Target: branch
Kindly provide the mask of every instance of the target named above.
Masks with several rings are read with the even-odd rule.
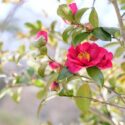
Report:
[[[63,95],[63,97],[77,98],[85,99],[85,98],[94,102],[96,102],[108,105],[118,108],[123,109],[125,110],[125,107],[117,105],[116,104],[103,101],[93,98],[89,97],[77,96],[71,96]]]
[[[120,32],[124,43],[125,45],[125,31],[123,22],[122,17],[120,13],[120,10],[118,6],[117,0],[110,0],[113,5],[114,6],[117,17],[120,29]]]
[[[100,120],[101,118],[102,120],[107,122],[111,124],[111,125],[115,125],[114,122],[113,122],[107,117],[102,113],[100,112],[96,109],[91,107],[90,109],[92,113],[93,112],[95,115],[99,116]]]

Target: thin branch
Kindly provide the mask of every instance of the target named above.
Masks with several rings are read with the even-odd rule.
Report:
[[[108,118],[110,117],[107,117],[102,113],[98,110],[94,108],[90,107],[91,112],[92,112],[96,115],[101,119],[104,121],[108,122],[109,123],[111,124],[109,125],[115,125],[114,122],[113,122]]]
[[[77,96],[69,96],[65,95],[67,96],[63,95],[64,97],[77,98],[86,99],[84,98],[91,100],[91,101],[100,103],[109,105],[117,108],[124,109],[125,111],[125,107],[117,105],[116,104],[103,101],[93,98],[89,97]]]
[[[94,7],[96,0],[93,0],[92,9]]]
[[[120,28],[120,32],[123,40],[125,45],[125,31],[123,22],[122,17],[120,13],[120,10],[118,6],[117,0],[110,0],[113,5],[115,9],[116,14],[118,19],[118,21]]]

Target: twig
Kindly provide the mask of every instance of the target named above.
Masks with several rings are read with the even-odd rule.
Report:
[[[114,122],[113,122],[108,118],[110,117],[107,117],[102,113],[101,112],[94,108],[90,107],[91,112],[92,112],[96,115],[101,119],[104,121],[108,122],[110,125],[115,125]]]
[[[85,98],[95,102],[99,102],[100,103],[109,105],[115,107],[122,109],[124,109],[125,111],[125,107],[121,106],[111,103],[99,100],[98,100],[94,98],[89,97],[77,96],[69,96],[65,95],[67,96],[64,95],[64,97],[78,98],[85,99]]]
[[[93,0],[92,8],[93,8],[96,1],[97,0]]]
[[[115,9],[118,20],[119,25],[120,27],[120,31],[122,38],[124,42],[125,45],[125,31],[123,22],[122,17],[120,13],[120,11],[118,5],[117,0],[110,0],[113,5]]]

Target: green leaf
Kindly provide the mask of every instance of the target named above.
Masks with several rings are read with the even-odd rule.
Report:
[[[45,92],[45,89],[42,88],[41,90],[37,92],[36,97],[41,100],[44,96]]]
[[[21,97],[20,93],[21,95],[21,91],[22,89],[20,87],[19,89],[11,93],[11,96],[13,100],[17,103],[20,101]]]
[[[74,27],[70,26],[69,27],[65,29],[62,35],[63,40],[66,42],[68,42],[68,38],[69,38],[72,31],[73,31]]]
[[[36,21],[37,27],[39,30],[42,28],[42,24],[40,20],[38,20]]]
[[[58,76],[57,80],[58,78],[58,80],[62,80],[66,78],[71,77],[73,74],[70,72],[69,71],[66,67],[64,67]]]
[[[121,69],[125,72],[125,63],[124,61],[121,65]]]
[[[45,46],[46,42],[46,40],[41,37],[40,39],[34,42],[34,46],[38,48],[42,48],[40,47]]]
[[[40,52],[40,55],[47,55],[47,47],[45,46],[41,46],[43,47],[39,48]]]
[[[104,77],[100,69],[94,66],[95,67],[90,67],[86,69],[88,74],[99,86],[103,86],[104,82]]]
[[[33,82],[36,87],[41,87],[42,89],[45,85],[44,82],[40,79],[36,79],[38,80],[34,80]]]
[[[25,45],[20,45],[22,46],[19,46],[18,50],[19,54],[22,54],[20,55],[24,54],[26,49],[25,50]]]
[[[73,90],[67,90],[63,89],[57,94],[60,96],[65,96],[72,97],[73,95]]]
[[[91,101],[90,103],[90,99],[87,98],[91,98],[91,90],[89,86],[89,84],[85,83],[81,86],[80,87],[77,92],[76,96],[77,96],[75,99],[76,104],[81,111],[85,113],[88,112],[90,105]]]
[[[35,71],[33,67],[28,67],[27,69],[27,73],[31,76],[33,76],[35,73]]]
[[[25,23],[25,26],[31,30],[36,29],[35,25],[34,25],[31,23],[27,23],[29,22]]]
[[[71,11],[67,5],[65,4],[63,4],[59,6],[57,10],[57,14],[63,18],[65,20],[67,20],[71,22],[73,21],[73,15]]]
[[[98,15],[95,8],[93,8],[91,12],[89,17],[89,21],[93,26],[94,28],[99,26],[99,22]]]
[[[0,52],[2,50],[3,46],[3,42],[0,42]]]
[[[45,72],[47,64],[45,63],[43,63],[43,65],[42,63],[38,69],[38,74],[42,77],[44,77]]]
[[[95,28],[92,33],[96,38],[106,41],[111,41],[111,35],[104,30],[102,29],[104,28],[99,27],[97,28]]]
[[[103,46],[106,47],[112,47],[120,44],[118,43],[120,42],[111,42]]]
[[[115,57],[117,57],[117,58],[121,56],[125,51],[125,48],[120,46],[120,47],[117,48],[115,52]]]
[[[114,37],[117,32],[120,33],[119,29],[118,28],[110,27],[111,28],[107,27],[103,27],[102,26],[103,30],[112,35],[113,35]]]
[[[89,8],[81,8],[83,9],[79,9],[75,15],[75,21],[76,23],[80,23],[80,21],[83,15],[88,9]]]
[[[87,39],[90,33],[86,32],[82,32],[84,33],[78,33],[80,34],[76,35],[72,41],[72,44],[75,45],[79,44],[80,43],[86,39]]]
[[[57,23],[57,21],[53,21],[50,26],[51,31],[53,32],[55,29],[55,27]]]

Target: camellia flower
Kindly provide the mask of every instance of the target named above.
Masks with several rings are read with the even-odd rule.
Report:
[[[47,43],[48,39],[48,33],[46,31],[42,30],[38,32],[36,36],[36,39],[40,39],[42,36],[46,41]]]
[[[50,89],[52,91],[56,91],[60,90],[59,82],[58,84],[55,80],[52,84],[51,82]]]
[[[69,3],[69,8],[72,12],[73,15],[75,15],[78,10],[76,3],[71,3],[70,5]]]
[[[111,61],[113,57],[113,54],[112,53],[107,51],[105,48],[101,47],[94,43],[85,42],[83,43],[76,46],[77,47],[72,46],[69,48],[67,56],[67,60],[66,65],[70,72],[75,73],[76,73],[81,69],[85,67],[88,68],[86,67],[91,67],[95,66],[101,69],[109,68],[112,67],[112,63]]]
[[[51,61],[50,60],[49,65],[52,69],[59,69],[61,66],[61,64],[55,61]]]

